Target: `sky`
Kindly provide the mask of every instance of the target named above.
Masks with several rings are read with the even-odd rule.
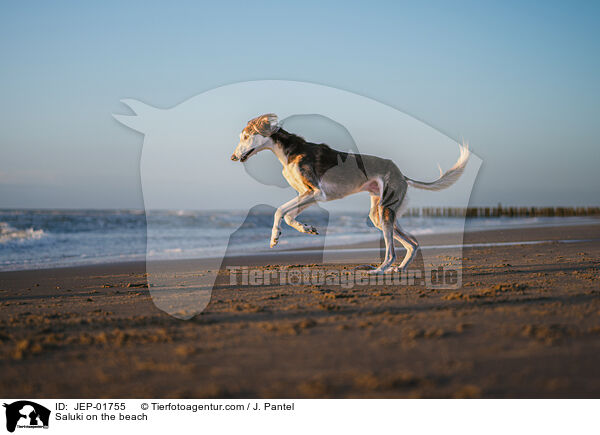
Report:
[[[597,26],[600,4],[593,2],[294,2],[101,2],[4,2],[0,3],[0,208],[143,208],[140,162],[143,136],[114,120],[112,113],[131,113],[119,100],[129,97],[163,109],[172,108],[201,93],[222,86],[250,80],[292,80],[329,86],[373,99],[416,118],[453,139],[465,138],[483,162],[471,194],[470,205],[600,205],[600,149],[598,123],[600,116],[600,31]],[[257,189],[256,202],[264,200]]]

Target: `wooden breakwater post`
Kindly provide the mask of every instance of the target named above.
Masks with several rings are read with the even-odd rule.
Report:
[[[595,206],[579,207],[531,207],[503,206],[500,204],[494,207],[417,207],[411,208],[403,215],[409,217],[465,217],[469,218],[490,217],[564,217],[587,216],[600,216],[600,207]]]

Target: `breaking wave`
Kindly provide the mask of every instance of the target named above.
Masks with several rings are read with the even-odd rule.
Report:
[[[22,230],[14,228],[5,222],[0,222],[0,243],[5,243],[13,241],[22,241],[26,240],[39,239],[43,237],[45,233],[42,229],[38,229],[30,228]]]

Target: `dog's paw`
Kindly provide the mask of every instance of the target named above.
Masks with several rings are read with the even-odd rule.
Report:
[[[317,234],[319,234],[317,229],[314,227],[313,226],[304,224],[303,227],[303,232],[307,234],[319,235]]]
[[[276,232],[278,233],[272,235],[270,242],[270,246],[271,248],[275,247],[278,243],[280,235],[281,235],[281,231]]]

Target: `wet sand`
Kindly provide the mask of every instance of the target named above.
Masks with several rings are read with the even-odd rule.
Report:
[[[600,224],[466,233],[462,262],[463,286],[457,290],[427,290],[421,283],[399,286],[363,286],[349,289],[324,285],[233,285],[221,278],[206,310],[188,321],[178,320],[155,308],[148,290],[144,262],[0,273],[0,395],[8,398],[151,397],[219,398],[226,397],[515,397],[600,397]],[[314,253],[300,252],[230,260],[234,263],[267,268],[282,264],[306,265],[315,263]],[[480,246],[491,242],[508,244],[497,246]],[[530,241],[545,241],[538,244],[517,244]],[[354,256],[345,267],[354,266]]]

